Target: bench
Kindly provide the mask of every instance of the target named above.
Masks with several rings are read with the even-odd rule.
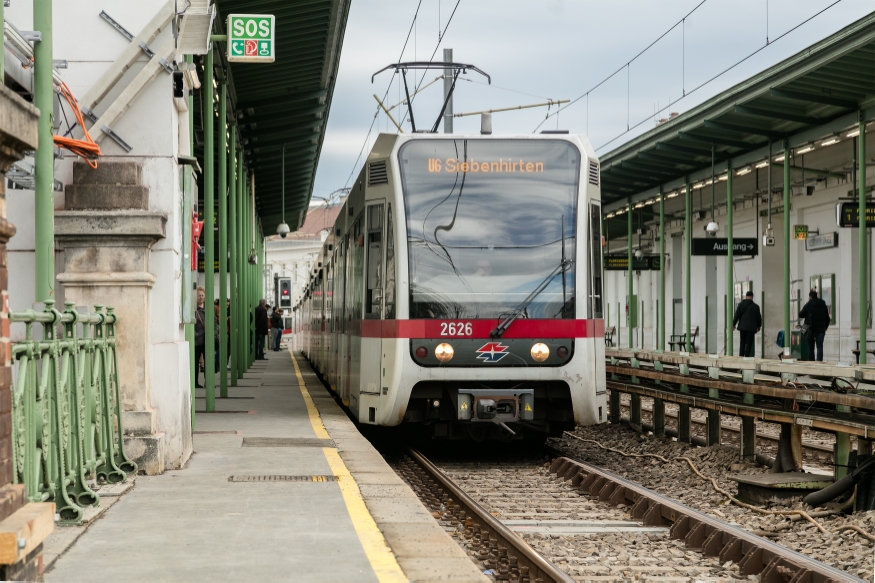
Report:
[[[669,343],[671,351],[675,351],[675,347],[677,344],[679,350],[685,350],[686,346],[686,333],[682,334],[671,334]],[[697,325],[695,329],[691,334],[690,344],[691,348],[690,352],[694,353],[697,352],[695,344],[697,338],[699,334],[699,328]]]
[[[875,356],[875,340],[867,339],[867,347],[871,346],[874,348],[867,348],[866,353]],[[856,342],[856,349],[851,351],[855,356],[856,360],[856,364],[860,364],[860,354],[861,352],[859,348],[860,341],[858,339]]]
[[[614,347],[613,337],[616,331],[616,325],[606,329],[604,333],[605,347]]]

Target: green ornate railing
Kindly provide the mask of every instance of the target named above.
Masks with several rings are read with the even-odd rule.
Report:
[[[56,310],[53,301],[47,301],[43,312],[31,310],[9,314],[10,321],[26,324],[25,341],[12,343],[13,373],[13,453],[15,482],[25,484],[28,500],[32,502],[55,501],[61,523],[77,523],[82,519],[84,506],[99,506],[99,495],[93,488],[101,483],[117,483],[126,480],[127,474],[136,472],[138,466],[125,457],[117,370],[116,331],[117,317],[110,306],[104,313],[98,304],[94,313],[79,314],[69,302],[63,312]],[[34,340],[34,325],[42,325],[42,339]]]

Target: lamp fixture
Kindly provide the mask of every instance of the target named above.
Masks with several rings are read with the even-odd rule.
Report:
[[[282,221],[277,228],[277,234],[279,234],[281,238],[286,238],[290,231],[290,229],[285,219],[284,212],[285,188],[285,170],[284,166],[285,160],[285,144],[282,145],[282,160],[281,167],[282,177],[281,181],[282,203]]]

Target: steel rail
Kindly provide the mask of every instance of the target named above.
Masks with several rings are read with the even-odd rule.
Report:
[[[672,539],[683,539],[688,549],[701,551],[705,556],[718,556],[721,564],[730,561],[738,564],[743,576],[758,575],[761,582],[803,581],[817,583],[829,581],[862,583],[863,580],[737,527],[692,509],[678,502],[614,474],[591,465],[562,456],[553,461],[550,471],[587,494],[613,505],[625,504],[631,506],[632,517],[643,521],[645,526],[670,526],[669,534]]]
[[[530,567],[529,578],[533,581],[540,577],[546,580],[573,583],[574,579],[557,567],[536,551],[500,521],[493,516],[456,485],[451,479],[419,452],[412,448],[408,448],[409,455],[449,494],[453,501],[459,504],[465,509],[466,513],[480,523],[481,532],[485,530],[497,539],[502,541],[517,552],[520,565]]]

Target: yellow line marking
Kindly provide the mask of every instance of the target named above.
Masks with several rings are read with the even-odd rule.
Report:
[[[367,508],[361,495],[359,487],[335,448],[321,448],[330,468],[338,483],[352,523],[364,551],[373,570],[379,581],[388,583],[408,581],[386,541]],[[320,416],[305,384],[295,357],[289,350],[293,362],[300,390],[306,404],[310,421],[318,439],[331,439],[325,429]]]
[[[323,448],[323,452],[333,473],[337,477],[340,488],[352,522],[367,557],[379,581],[383,582],[408,581],[367,508],[362,497],[357,484],[349,472],[336,450],[332,448]]]
[[[317,409],[307,389],[294,355],[289,351],[295,369],[299,387],[306,405],[310,422],[318,439],[331,439],[328,433],[325,429]]]

